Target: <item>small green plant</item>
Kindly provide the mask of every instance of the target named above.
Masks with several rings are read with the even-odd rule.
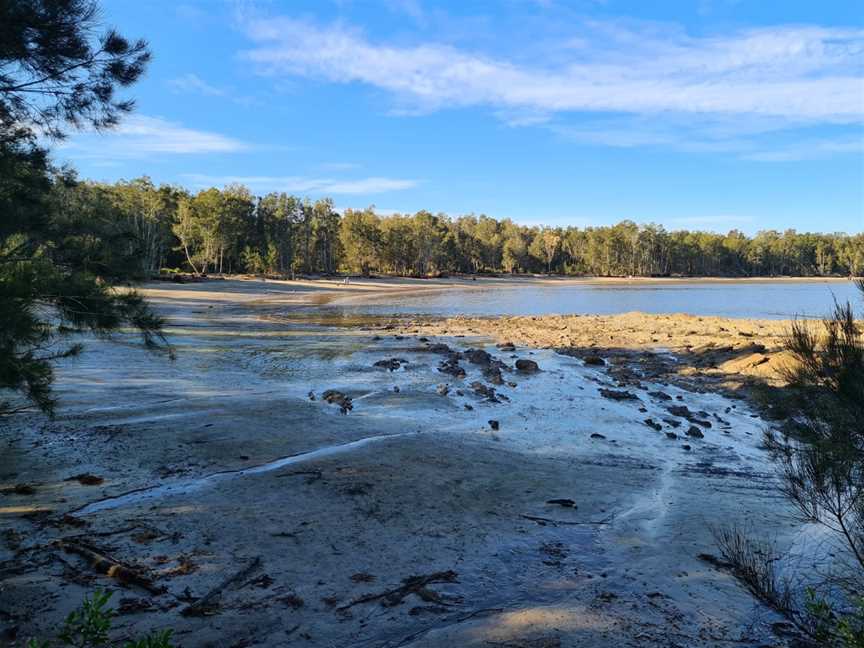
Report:
[[[173,631],[169,629],[150,633],[142,638],[130,640],[122,644],[112,644],[109,638],[112,620],[116,613],[114,609],[107,606],[113,593],[96,589],[91,597],[86,597],[79,608],[73,611],[67,616],[55,642],[39,639],[30,639],[25,648],[51,648],[56,645],[78,648],[95,648],[101,646],[121,645],[125,648],[172,648],[171,639]]]

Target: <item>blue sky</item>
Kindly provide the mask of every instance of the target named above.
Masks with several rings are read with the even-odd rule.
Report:
[[[626,218],[676,229],[864,231],[864,9],[849,0],[679,0],[467,1],[387,0],[190,2],[103,0],[103,19],[129,37],[145,37],[155,56],[146,78],[131,90],[138,108],[114,133],[77,133],[56,150],[56,160],[73,162],[83,177],[108,181],[145,175],[197,189],[243,181],[257,194],[279,189],[313,198],[331,196],[338,207],[376,206],[382,212],[428,209],[455,215],[472,212],[529,224],[584,225],[613,223]]]

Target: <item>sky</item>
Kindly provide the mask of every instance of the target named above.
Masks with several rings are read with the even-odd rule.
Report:
[[[178,183],[194,190],[240,181],[258,195],[281,190],[313,199],[330,196],[338,208],[375,206],[379,213],[429,211],[451,214],[481,213],[530,225],[604,225],[626,219],[678,229],[738,230],[864,231],[864,5],[854,0],[504,0],[436,2],[429,0],[240,0],[234,1],[102,0],[103,21],[128,37],[148,39],[154,56],[145,78],[127,91],[138,107],[114,132],[75,134],[55,149],[55,161],[72,163],[84,178],[106,181],[149,175],[155,182]]]

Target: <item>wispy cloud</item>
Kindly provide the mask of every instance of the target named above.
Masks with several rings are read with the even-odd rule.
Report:
[[[568,62],[552,67],[526,64],[428,42],[406,47],[371,41],[361,31],[340,25],[321,26],[289,18],[249,19],[243,27],[256,46],[242,54],[265,74],[314,77],[340,83],[361,82],[390,92],[402,102],[429,110],[455,106],[481,106],[538,113],[611,112],[647,115],[664,113],[746,115],[780,118],[794,122],[855,123],[862,121],[864,98],[860,61],[864,46],[864,30],[793,26],[748,30],[722,37],[693,38],[671,29],[666,33],[641,32],[619,23],[586,23],[586,33],[573,40]]]
[[[225,96],[226,90],[209,84],[193,73],[188,73],[179,77],[172,79],[167,82],[170,87],[176,92],[183,93],[192,93],[201,94],[209,96]]]
[[[185,177],[195,186],[199,188],[231,184],[242,184],[258,191],[282,191],[290,193],[340,195],[363,195],[378,194],[413,188],[419,184],[417,180],[382,177],[369,177],[357,179],[344,179],[320,178],[305,176],[220,176],[201,174],[186,174]]]
[[[98,159],[137,158],[163,154],[175,155],[233,153],[247,150],[252,147],[242,141],[217,133],[189,128],[177,123],[160,118],[140,115],[133,115],[124,120],[116,129],[101,133],[85,133],[77,135],[57,147],[61,153],[79,158]]]

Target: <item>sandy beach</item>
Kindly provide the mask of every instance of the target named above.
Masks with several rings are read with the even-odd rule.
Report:
[[[698,556],[716,552],[709,526],[717,520],[760,525],[794,551],[801,531],[772,487],[772,469],[760,444],[768,422],[746,399],[730,397],[735,375],[766,378],[777,359],[785,322],[645,315],[395,321],[371,318],[347,327],[291,318],[291,309],[386,291],[450,289],[479,282],[459,279],[328,282],[214,281],[198,284],[149,284],[142,290],[167,319],[166,333],[177,353],[177,361],[144,351],[132,334],[87,342],[90,352],[59,367],[57,387],[61,405],[56,421],[25,412],[3,422],[6,443],[0,464],[0,512],[5,526],[0,558],[0,611],[8,638],[36,635],[55,624],[96,586],[114,591],[119,635],[170,626],[180,646],[308,645],[313,646],[736,646],[782,645],[772,629],[777,617],[754,602],[729,575]],[[123,566],[144,581],[108,577],[87,557],[89,551]]]

